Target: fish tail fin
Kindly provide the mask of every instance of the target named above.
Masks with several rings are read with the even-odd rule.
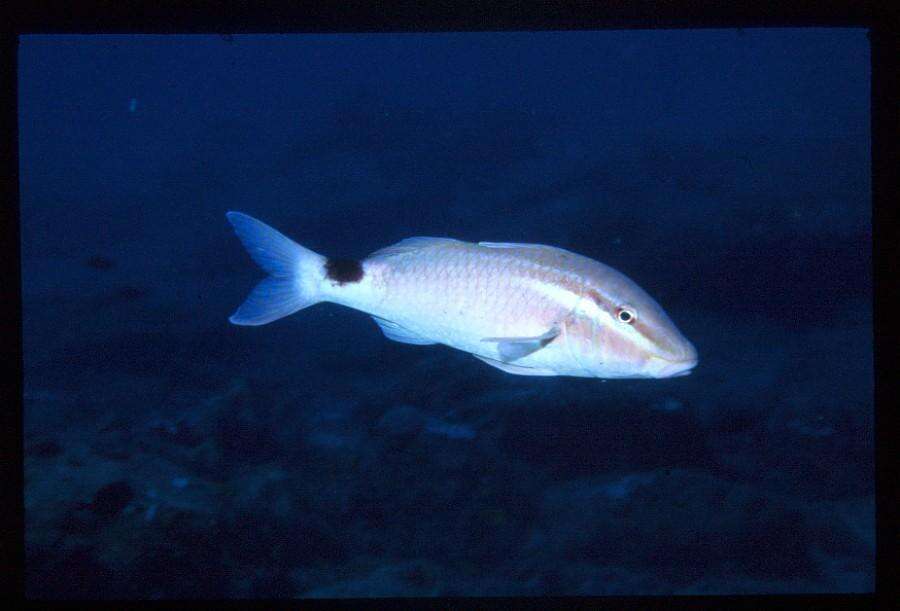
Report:
[[[230,211],[225,215],[250,255],[269,275],[258,284],[229,320],[233,324],[254,326],[266,324],[321,301],[320,288],[323,277],[326,258],[298,244],[273,228],[250,216],[239,212]]]

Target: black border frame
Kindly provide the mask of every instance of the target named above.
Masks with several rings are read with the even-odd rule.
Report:
[[[870,1],[805,3],[795,0],[746,2],[682,1],[583,2],[490,0],[458,2],[362,1],[346,2],[176,2],[127,0],[56,3],[24,0],[7,4],[10,16],[2,35],[3,78],[10,103],[5,106],[2,150],[4,203],[0,209],[0,307],[0,334],[3,408],[2,413],[2,479],[0,572],[5,598],[24,599],[24,541],[21,289],[18,173],[17,56],[19,35],[35,33],[120,33],[125,34],[398,32],[789,27],[866,27],[871,45],[871,101],[875,396],[876,522],[876,589],[874,594],[563,598],[543,599],[537,604],[521,599],[490,599],[481,602],[494,606],[587,607],[606,606],[719,608],[768,605],[826,608],[861,604],[881,606],[900,599],[897,586],[898,480],[896,409],[891,399],[897,396],[897,335],[891,325],[900,285],[894,272],[898,258],[898,140],[898,105],[900,9]],[[403,606],[447,607],[447,599],[403,599]],[[474,604],[475,598],[453,601],[452,606]],[[378,599],[379,608],[393,601]],[[362,601],[345,601],[355,607]]]

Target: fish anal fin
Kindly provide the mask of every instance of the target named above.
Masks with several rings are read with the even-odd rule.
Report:
[[[373,316],[373,318],[387,338],[397,342],[418,345],[428,345],[438,343],[427,339],[393,322],[377,317]]]
[[[554,376],[558,375],[556,372],[548,369],[527,367],[504,362],[473,354],[474,357],[491,366],[513,375],[536,376]]]

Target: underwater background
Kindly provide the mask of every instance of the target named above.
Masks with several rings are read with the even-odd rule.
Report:
[[[19,48],[19,114],[25,381],[26,594],[33,598],[108,598],[861,592],[874,589],[874,474],[869,99],[869,46],[863,29],[718,30],[244,36],[23,36]],[[625,273],[652,295],[699,350],[700,365],[688,376],[658,381],[509,376],[449,347],[391,343],[363,313],[325,303],[262,327],[234,327],[227,320],[262,275],[224,219],[228,209],[249,213],[320,254],[356,258],[415,234],[556,245],[595,258]]]

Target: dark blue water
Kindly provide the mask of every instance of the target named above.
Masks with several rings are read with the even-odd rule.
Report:
[[[27,594],[32,597],[283,597],[306,596],[734,593],[871,591],[874,583],[874,517],[868,43],[863,30],[760,30],[234,37],[27,36],[21,40],[19,86],[26,432],[25,442]],[[226,321],[261,276],[223,216],[227,210],[244,210],[324,255],[357,258],[410,235],[553,244],[593,257],[623,271],[655,297],[700,352],[700,364],[691,376],[658,381],[512,377],[447,347],[398,344],[385,339],[368,315],[326,303],[263,327],[237,327]]]

